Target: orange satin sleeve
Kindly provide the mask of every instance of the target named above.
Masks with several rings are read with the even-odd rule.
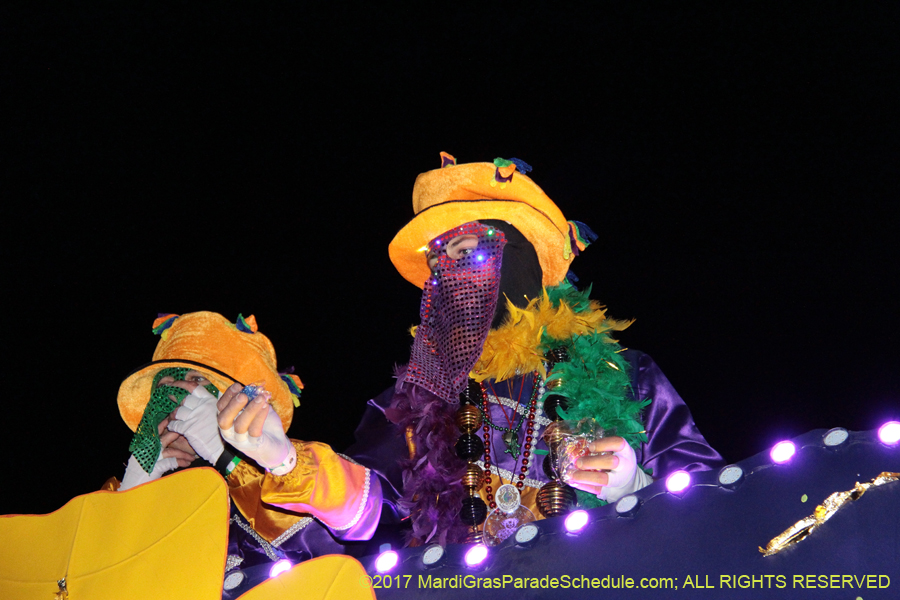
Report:
[[[336,530],[344,530],[353,526],[359,521],[368,499],[369,487],[369,471],[364,467],[350,462],[340,457],[327,445],[315,442],[292,441],[297,451],[297,466],[289,473],[282,476],[266,475],[262,483],[261,496],[263,502],[291,511],[312,514],[329,527]]]
[[[263,503],[261,497],[261,489],[266,473],[252,463],[245,461],[241,461],[226,479],[231,497],[240,512],[255,531],[268,541],[272,542],[288,529],[301,519],[311,515],[292,513]]]

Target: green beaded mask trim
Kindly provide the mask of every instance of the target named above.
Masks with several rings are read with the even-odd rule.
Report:
[[[151,473],[161,453],[161,445],[158,429],[160,423],[183,402],[184,398],[188,396],[189,392],[179,387],[165,385],[157,387],[160,380],[165,377],[171,377],[176,381],[184,381],[186,376],[190,369],[182,367],[171,367],[160,370],[154,377],[152,385],[153,390],[149,401],[129,447],[136,460],[147,473]],[[219,391],[212,385],[203,386],[216,397]]]

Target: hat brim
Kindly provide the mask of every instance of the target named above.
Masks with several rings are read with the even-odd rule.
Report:
[[[245,385],[233,377],[215,368],[205,364],[188,360],[157,360],[138,368],[121,383],[118,395],[118,404],[121,416],[132,432],[136,430],[152,393],[153,379],[161,369],[173,367],[182,367],[202,372],[220,392],[224,392],[229,386],[236,382]]]
[[[389,254],[393,264],[404,278],[421,289],[431,274],[426,259],[427,246],[430,241],[447,231],[462,224],[481,219],[496,219],[508,222],[517,228],[535,248],[543,273],[543,286],[558,285],[565,277],[573,258],[568,241],[568,229],[560,229],[551,216],[528,203],[512,199],[473,199],[469,200],[451,200],[432,205],[424,209],[399,231],[389,245]]]

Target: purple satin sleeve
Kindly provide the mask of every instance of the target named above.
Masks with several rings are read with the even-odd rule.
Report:
[[[708,470],[724,466],[725,462],[721,455],[710,446],[698,429],[687,406],[651,357],[639,351],[629,350],[622,353],[633,369],[631,374],[634,396],[638,399],[650,398],[652,402],[645,410],[643,418],[648,440],[637,453],[638,463],[651,470],[654,478],[664,477],[677,470],[696,471]]]
[[[395,522],[406,515],[402,513],[396,501],[402,494],[402,473],[401,462],[409,458],[404,432],[395,424],[389,421],[385,415],[385,410],[390,406],[394,391],[393,386],[375,398],[368,401],[366,410],[360,423],[355,432],[356,442],[343,453],[360,464],[371,469],[373,476],[377,475],[380,482],[382,502],[382,521]]]

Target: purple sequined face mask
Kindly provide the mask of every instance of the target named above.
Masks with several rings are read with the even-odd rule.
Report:
[[[481,354],[498,301],[502,252],[507,239],[501,230],[476,222],[470,222],[450,230],[430,242],[429,250],[437,258],[432,267],[432,277],[425,283],[420,310],[421,324],[417,329],[405,381],[418,385],[449,402],[458,402],[458,396],[466,384],[469,373]],[[461,246],[452,242],[461,236],[473,236],[477,243],[470,238]],[[448,244],[453,248],[448,254]]]

